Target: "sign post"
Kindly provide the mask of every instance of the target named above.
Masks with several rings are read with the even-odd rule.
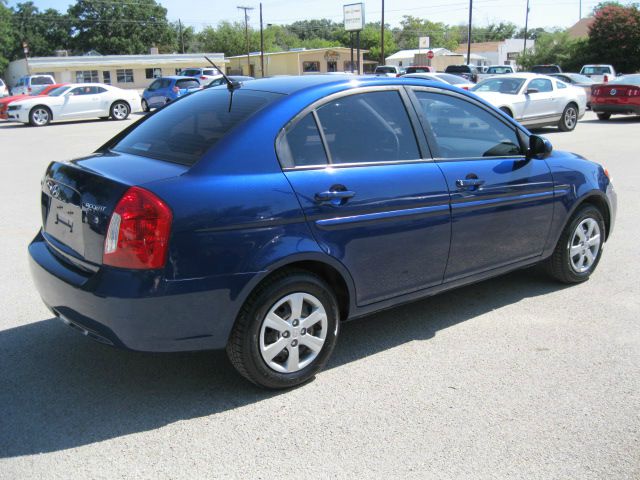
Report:
[[[364,27],[364,3],[356,3],[354,4],[348,4],[343,6],[344,24],[345,31],[351,32],[351,53],[352,51],[351,67],[353,72],[353,36],[352,32],[356,31],[357,55],[357,70],[359,75],[361,73],[360,56],[360,32]]]
[[[22,44],[25,60],[26,61],[27,73],[29,75],[31,75],[29,61],[28,59],[29,49],[28,45],[26,41],[23,41]]]

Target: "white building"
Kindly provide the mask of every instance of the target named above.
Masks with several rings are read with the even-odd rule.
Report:
[[[386,65],[393,65],[401,67],[413,66],[418,64],[432,66],[438,71],[444,71],[448,65],[455,65],[466,64],[466,53],[463,55],[457,52],[453,52],[445,48],[434,48],[430,49],[417,49],[401,50],[390,56],[385,58]],[[471,53],[470,64],[481,66],[488,64],[488,59],[481,55]],[[434,52],[434,58],[431,60],[425,59],[425,54],[430,51]]]
[[[476,54],[486,58],[490,65],[510,65],[516,68],[517,57],[521,54],[524,49],[524,39],[508,39],[503,41],[471,43],[471,50],[472,54]],[[467,50],[467,44],[460,44],[455,52],[466,54]],[[534,39],[527,39],[527,50],[534,50],[535,43]]]
[[[154,78],[161,76],[174,75],[181,69],[189,67],[206,67],[211,66],[204,57],[208,57],[222,69],[227,62],[222,53],[183,54],[154,54],[141,55],[97,55],[73,56],[36,57],[28,59],[28,65],[25,59],[18,60],[11,62],[7,68],[5,80],[10,86],[14,86],[20,77],[29,74],[51,74],[57,82],[99,82],[113,85],[122,88],[138,89],[147,87]]]

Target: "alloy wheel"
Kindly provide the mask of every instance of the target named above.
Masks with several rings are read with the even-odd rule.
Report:
[[[39,126],[43,126],[47,124],[49,121],[49,113],[46,109],[42,108],[37,108],[32,114],[32,118],[34,123]]]
[[[318,356],[326,340],[328,325],[328,318],[324,306],[316,297],[308,293],[298,292],[284,296],[272,306],[263,320],[260,331],[260,355],[269,368],[281,373],[292,373],[302,370],[312,362]]]
[[[571,130],[576,127],[578,114],[574,107],[570,107],[566,109],[564,116],[565,125]]]
[[[113,115],[116,119],[121,120],[125,119],[128,115],[128,108],[125,104],[121,103],[119,103],[113,106]]]
[[[597,259],[601,244],[601,235],[600,228],[597,221],[592,218],[587,218],[578,224],[571,238],[569,245],[569,256],[572,269],[578,273],[583,273],[589,270]]]

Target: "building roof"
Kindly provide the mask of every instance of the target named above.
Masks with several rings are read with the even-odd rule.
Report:
[[[567,30],[568,36],[571,38],[584,38],[588,37],[590,28],[594,21],[594,17],[587,17],[581,19],[575,24]]]
[[[45,68],[65,68],[97,66],[113,66],[137,64],[151,67],[160,65],[164,63],[191,65],[195,62],[201,63],[205,61],[204,56],[206,56],[216,63],[227,63],[223,53],[199,53],[197,54],[167,54],[121,55],[83,56],[37,57],[29,58],[29,63],[32,67]]]
[[[488,52],[493,51],[497,52],[499,49],[499,47],[504,43],[500,41],[495,41],[493,42],[481,42],[471,43],[471,52]],[[468,47],[467,43],[463,43],[458,46],[455,51],[458,53],[466,53]]]
[[[436,56],[451,54],[452,52],[445,48],[432,48],[430,49],[415,49],[401,50],[397,52],[392,55],[385,58],[385,60],[398,60],[408,58],[414,59],[412,58],[417,54],[426,53],[430,50],[433,51]]]
[[[308,49],[304,48],[275,52],[265,52],[264,56],[291,54],[306,53],[328,51],[350,51],[350,47],[325,47],[321,48],[314,48]],[[248,54],[239,55],[227,57],[229,59],[242,58],[246,58]],[[249,55],[251,57],[260,56],[262,52],[250,52]],[[360,49],[361,53],[367,53],[370,51],[365,49]],[[354,48],[354,55],[356,51]]]

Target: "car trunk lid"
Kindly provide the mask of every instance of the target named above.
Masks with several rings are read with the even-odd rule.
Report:
[[[129,188],[134,185],[142,185],[180,175],[189,169],[183,166],[128,154],[118,154],[109,152],[88,157],[67,163],[55,162],[50,164],[43,179],[41,193],[42,227],[43,235],[53,250],[69,262],[82,269],[95,271],[102,263],[104,244],[111,216],[118,202]]]

